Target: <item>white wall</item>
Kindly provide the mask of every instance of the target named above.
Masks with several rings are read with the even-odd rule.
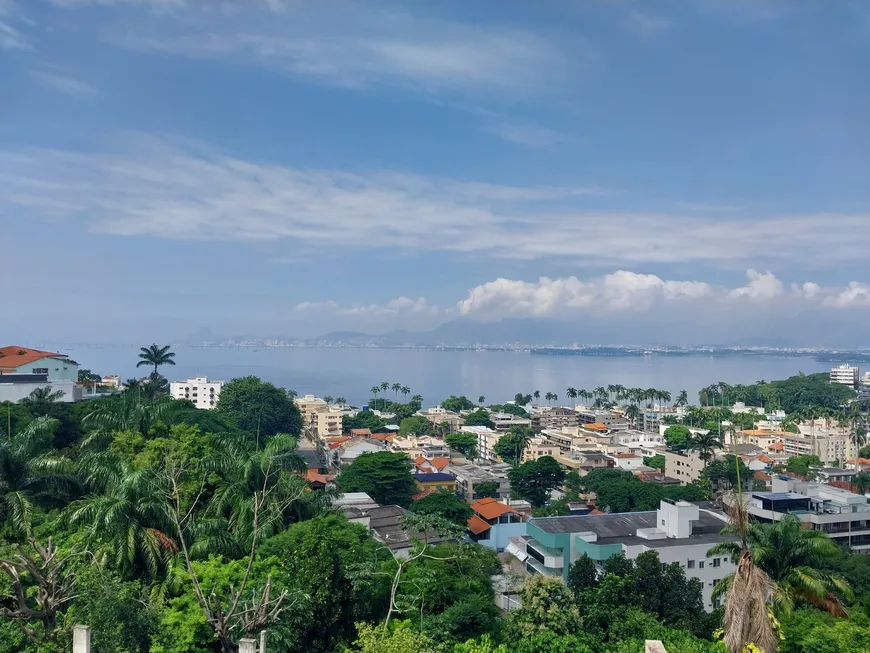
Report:
[[[66,403],[70,403],[82,400],[82,389],[74,383],[70,381],[59,381],[54,383],[0,383],[0,402],[7,401],[15,403],[29,396],[34,390],[45,387],[49,387],[54,391],[62,391],[64,394],[57,401]]]
[[[21,366],[17,368],[15,373],[20,374],[36,374],[35,370],[40,369],[48,369],[48,380],[51,382],[66,380],[76,382],[78,379],[78,364],[63,358],[45,358]],[[14,356],[5,357],[3,362],[14,364]]]

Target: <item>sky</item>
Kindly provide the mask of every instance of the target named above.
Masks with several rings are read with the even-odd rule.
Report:
[[[870,10],[866,1],[707,0],[449,1],[430,3],[255,0],[0,0],[0,288],[7,299],[0,340],[98,342],[182,339],[206,327],[221,335],[312,336],[329,330],[428,330],[458,318],[489,322],[515,317],[619,325],[620,338],[643,343],[649,322],[685,341],[703,328],[722,336],[782,337],[801,344],[861,343],[870,313]]]

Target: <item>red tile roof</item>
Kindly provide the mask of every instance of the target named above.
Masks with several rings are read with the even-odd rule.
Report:
[[[608,430],[607,424],[599,423],[589,423],[587,424],[582,424],[581,427],[585,429],[597,431],[603,431]]]
[[[450,463],[450,459],[446,457],[442,456],[434,458],[429,461],[438,471],[442,471]]]
[[[475,535],[479,535],[483,533],[491,528],[490,524],[489,524],[478,516],[474,515],[468,519],[468,529]]]
[[[372,433],[370,429],[366,428],[361,429],[351,429],[351,436],[360,436],[371,437]]]
[[[375,433],[368,436],[370,439],[391,442],[396,438],[395,434],[389,433]]]
[[[493,498],[487,497],[476,501],[471,504],[473,510],[485,519],[494,519],[506,514],[520,514],[516,511],[505,504],[499,502]]]
[[[771,464],[775,462],[775,460],[764,454],[759,454],[761,455],[757,456],[757,460],[766,464]]]
[[[306,472],[305,476],[308,481],[312,483],[317,482],[321,483],[326,484],[334,480],[335,476],[330,474],[320,474],[317,468],[309,468]]]
[[[29,364],[45,358],[68,358],[63,354],[31,349],[15,346],[8,346],[0,348],[0,370],[14,370],[23,365]]]
[[[776,442],[769,445],[768,449],[774,451],[783,451],[784,449],[784,443],[782,442]]]
[[[768,481],[772,480],[770,475],[760,471],[756,471],[752,477],[756,480]]]
[[[591,515],[599,515],[604,514],[604,513],[596,508],[594,509],[587,514]]]
[[[417,500],[429,495],[438,491],[432,488],[429,488],[419,493],[412,495],[412,500]]]

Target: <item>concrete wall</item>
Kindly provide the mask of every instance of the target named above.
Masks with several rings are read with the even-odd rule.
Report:
[[[65,394],[56,401],[65,403],[69,403],[82,400],[82,388],[70,381],[63,381],[55,383],[4,383],[0,382],[0,402],[8,401],[16,403],[23,399],[28,397],[34,390],[45,387],[49,387],[54,391],[61,391]]]
[[[77,382],[79,365],[67,359],[49,358],[44,358],[29,364],[23,365],[16,369],[16,373],[21,374],[36,374],[38,369],[48,369],[48,380],[52,382],[63,380]],[[6,359],[14,364],[14,356]]]
[[[492,526],[489,531],[490,535],[489,539],[482,540],[478,540],[479,544],[488,548],[494,549],[499,552],[504,550],[508,545],[510,538],[524,536],[527,531],[527,525],[524,521],[523,523],[503,524],[497,524]]]

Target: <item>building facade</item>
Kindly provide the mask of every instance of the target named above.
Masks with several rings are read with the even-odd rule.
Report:
[[[846,385],[856,390],[859,384],[860,374],[859,368],[851,366],[847,364],[843,364],[831,369],[829,376],[831,383]]]
[[[495,483],[498,489],[496,499],[510,500],[511,494],[510,484],[507,475],[511,465],[505,463],[489,464],[474,464],[470,463],[460,464],[451,463],[446,471],[453,474],[456,478],[455,487],[457,495],[469,502],[474,501],[481,498],[475,489],[480,483],[491,482]]]
[[[734,539],[720,534],[727,521],[724,514],[702,509],[692,503],[662,501],[657,511],[558,517],[534,518],[527,522],[527,535],[520,544],[515,539],[507,550],[524,563],[529,573],[558,576],[566,580],[571,564],[585,554],[593,560],[600,569],[609,557],[622,554],[631,560],[647,551],[656,551],[662,564],[678,563],[688,577],[698,579],[703,585],[702,591],[705,607],[709,611],[716,607],[711,595],[715,584],[733,571],[734,567],[729,558],[722,555],[708,557],[707,552],[716,544]]]
[[[698,482],[705,467],[704,461],[699,457],[698,453],[693,451],[679,452],[666,449],[665,454],[665,475],[678,480],[684,485]]]
[[[0,347],[0,375],[11,374],[45,376],[48,383],[63,381],[78,383],[78,376],[79,364],[64,354],[38,350],[15,346]]]
[[[581,423],[577,411],[570,408],[562,407],[541,407],[535,409],[530,416],[530,427],[539,432],[543,429],[558,429],[576,427]]]
[[[224,382],[211,380],[206,377],[196,377],[183,381],[175,381],[170,384],[170,394],[175,399],[191,401],[198,409],[214,409],[217,405]]]
[[[523,515],[507,505],[492,498],[485,498],[472,502],[471,507],[474,513],[468,521],[468,528],[472,540],[482,545],[500,552],[505,550],[511,538],[522,536],[526,534],[526,527]]]
[[[301,412],[304,427],[310,429],[321,439],[340,436],[342,432],[342,418],[345,411],[341,408],[329,405],[324,399],[309,394],[302,397],[296,397],[295,402]]]

